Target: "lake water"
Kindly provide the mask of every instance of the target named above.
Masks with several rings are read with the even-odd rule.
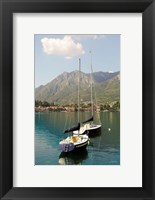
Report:
[[[77,112],[53,112],[47,111],[35,113],[35,164],[38,165],[120,165],[120,112],[105,112],[95,113],[94,117],[97,124],[100,118],[102,126],[101,134],[99,136],[90,139],[90,143],[87,147],[85,151],[79,152],[78,153],[62,154],[59,148],[59,142],[68,136],[68,134],[63,134],[64,130],[72,126],[77,124]],[[92,115],[88,112],[80,112],[80,121],[84,121]]]

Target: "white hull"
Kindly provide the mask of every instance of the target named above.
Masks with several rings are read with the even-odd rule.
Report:
[[[59,144],[60,147],[63,152],[70,152],[74,150],[79,150],[85,148],[88,144],[89,139],[87,135],[78,135],[74,136],[68,137],[66,139],[62,140]]]

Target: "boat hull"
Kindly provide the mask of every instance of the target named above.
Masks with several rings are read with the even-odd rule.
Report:
[[[81,151],[85,149],[86,149],[87,145],[88,145],[88,141],[82,144],[75,145],[71,143],[69,144],[59,144],[59,146],[62,152],[66,152],[64,153],[76,151]]]
[[[76,135],[80,134],[81,135],[87,134],[89,137],[93,137],[97,136],[101,134],[101,125],[94,125],[94,126],[84,129],[79,132],[78,131],[74,131],[72,132]]]
[[[101,125],[93,129],[89,128],[91,129],[86,130],[85,134],[87,134],[90,138],[95,137],[101,134]]]
[[[63,143],[63,141],[59,143],[59,148],[60,148],[62,152],[67,152],[80,151],[84,149],[85,149],[88,144],[89,140],[87,135],[83,135],[85,136],[74,136],[74,137],[78,137],[78,138],[80,137],[80,142],[74,142],[76,143],[69,141],[66,142],[65,140]]]

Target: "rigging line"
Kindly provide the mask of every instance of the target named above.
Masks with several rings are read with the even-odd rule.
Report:
[[[67,110],[66,115],[67,113],[67,115],[64,126],[64,132],[67,128],[67,126],[70,128],[71,126],[71,116],[69,119],[69,112],[71,112]],[[70,100],[71,101],[67,104],[70,104],[72,107],[72,102],[74,102],[73,96]],[[67,125],[67,122],[69,122],[68,125]]]
[[[93,85],[92,80],[92,52],[90,50],[89,54],[90,52],[90,62],[91,70],[90,74],[91,80],[91,105],[92,115],[93,117],[93,101],[92,88],[93,88],[92,83]]]
[[[71,115],[70,113],[69,123],[69,127],[71,127],[72,119]]]
[[[81,65],[81,60],[79,57],[79,66],[78,79],[78,123],[80,119],[79,120],[80,116],[79,118],[80,104],[80,90],[79,92],[80,88],[80,79]]]
[[[78,123],[80,120],[80,115],[79,117],[80,113],[79,114],[80,111],[80,90],[79,92],[80,88],[80,76],[81,64],[81,60],[79,57],[79,67],[78,80]],[[78,136],[79,134],[79,129],[78,131]]]
[[[97,111],[97,106],[98,108],[97,104],[97,100],[95,87],[94,85],[94,94],[95,98],[96,110]],[[101,124],[101,122],[99,112],[97,112],[97,116],[98,119],[100,124]]]
[[[66,129],[68,118],[68,112],[67,115],[64,126],[63,133]]]
[[[92,84],[92,93],[94,91],[95,101],[96,107],[97,109],[97,100],[96,93],[95,86],[96,85]],[[93,80],[93,73],[92,62],[91,60],[91,75],[92,73],[91,77],[92,75],[91,79]],[[97,115],[100,125],[101,123],[101,121],[99,115]],[[92,61],[92,56],[91,55],[91,59]],[[93,89],[94,89],[95,90],[93,90]]]

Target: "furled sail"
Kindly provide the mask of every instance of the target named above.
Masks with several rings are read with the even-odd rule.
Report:
[[[82,124],[93,121],[93,116],[87,120],[81,123],[84,123]]]
[[[65,133],[67,133],[81,129],[80,128],[80,123],[78,123],[78,125],[69,129],[65,130],[64,134]]]

